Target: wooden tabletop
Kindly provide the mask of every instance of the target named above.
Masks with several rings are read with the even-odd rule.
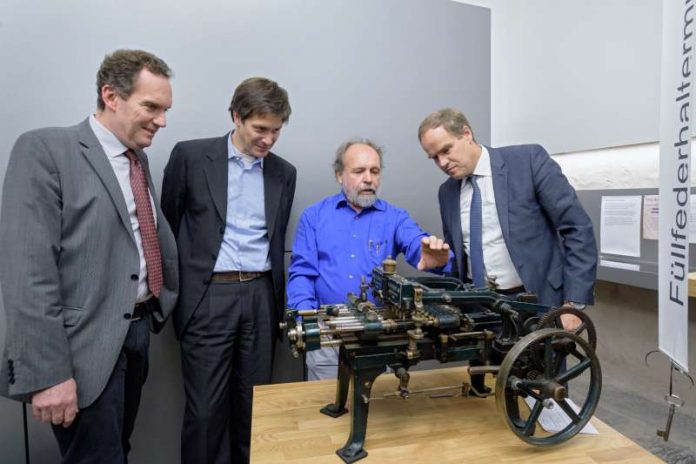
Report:
[[[578,435],[566,443],[548,448],[537,448],[524,443],[507,428],[497,410],[494,395],[485,399],[458,396],[435,398],[414,395],[408,399],[388,399],[372,400],[370,407],[365,448],[369,455],[358,463],[454,463],[483,464],[506,463],[621,464],[659,463],[663,462],[596,418],[590,422],[600,431],[599,435]],[[334,452],[345,444],[350,431],[350,412],[336,419],[320,414],[320,408],[333,401],[335,393],[335,380],[326,380],[261,386],[255,388],[252,424],[251,463],[343,463]],[[469,379],[463,367],[412,372],[409,388],[413,390],[438,386],[459,384]],[[396,389],[397,380],[393,375],[385,374],[378,378],[372,390],[373,398]]]

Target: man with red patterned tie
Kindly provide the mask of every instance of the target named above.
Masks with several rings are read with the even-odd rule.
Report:
[[[4,182],[0,223],[0,281],[8,330],[0,371],[0,395],[31,403],[34,416],[42,422],[51,423],[64,463],[89,462],[126,463],[129,443],[148,367],[149,330],[158,331],[175,305],[178,289],[177,253],[173,235],[158,206],[143,149],[151,145],[155,133],[167,124],[165,114],[172,102],[169,67],[158,57],[140,50],[119,50],[105,57],[97,75],[98,110],[84,121],[73,127],[40,129],[21,134],[13,148]]]

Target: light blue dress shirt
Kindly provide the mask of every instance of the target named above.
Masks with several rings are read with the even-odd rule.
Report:
[[[220,250],[213,272],[234,271],[232,270],[255,272],[267,271],[271,269],[267,224],[265,214],[263,167],[263,158],[252,158],[239,152],[232,142],[232,133],[228,138],[228,183],[226,225]]]

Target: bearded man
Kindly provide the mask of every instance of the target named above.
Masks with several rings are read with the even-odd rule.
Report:
[[[451,256],[448,245],[435,236],[430,236],[413,221],[405,210],[396,207],[378,198],[383,161],[382,149],[372,141],[365,139],[351,139],[338,147],[333,167],[336,179],[342,191],[308,207],[303,213],[297,228],[288,275],[288,307],[298,309],[313,309],[325,304],[344,303],[348,292],[359,294],[361,277],[365,276],[369,282],[372,270],[389,256],[395,257],[401,253],[410,264],[418,269],[440,273],[445,271]],[[307,353],[306,361],[309,381],[337,377],[338,348],[325,348]]]

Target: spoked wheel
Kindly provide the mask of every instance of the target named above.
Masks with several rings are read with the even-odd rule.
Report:
[[[553,328],[564,329],[561,320],[561,316],[565,314],[571,314],[577,317],[581,320],[581,324],[571,332],[582,338],[589,343],[593,350],[596,350],[596,344],[597,340],[596,331],[593,323],[589,316],[583,311],[573,308],[561,307],[552,310],[542,316],[539,320],[536,327],[537,329],[548,328]]]
[[[519,340],[506,355],[497,376],[495,392],[497,407],[507,424],[518,437],[530,444],[542,446],[559,444],[576,435],[587,423],[593,414],[600,398],[602,378],[599,361],[589,343],[577,335],[558,329],[545,328],[534,332]],[[542,414],[555,414],[560,424],[556,429],[544,430],[539,423]],[[577,411],[571,404],[570,399],[578,406]]]

